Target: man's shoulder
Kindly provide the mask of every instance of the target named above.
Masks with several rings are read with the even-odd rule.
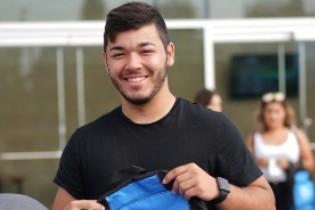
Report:
[[[184,113],[190,117],[207,120],[218,120],[222,119],[222,113],[211,110],[196,103],[188,101],[188,100],[181,98],[180,99],[180,105],[183,112]]]
[[[109,129],[111,129],[112,126],[114,126],[115,122],[120,119],[121,107],[119,106],[109,112],[106,113],[94,120],[82,126],[77,129],[77,132],[86,133],[101,131],[105,131]]]

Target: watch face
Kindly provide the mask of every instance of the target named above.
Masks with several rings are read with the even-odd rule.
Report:
[[[230,192],[230,189],[229,182],[225,179],[221,177],[218,177],[217,179],[220,190],[221,191]]]
[[[218,177],[216,178],[218,186],[220,193],[219,191],[219,195],[216,199],[212,200],[215,202],[213,203],[219,203],[225,200],[228,195],[230,191],[230,187],[229,182],[225,179],[221,177]]]

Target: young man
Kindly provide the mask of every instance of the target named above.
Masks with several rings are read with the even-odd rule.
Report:
[[[64,151],[61,159],[60,166],[54,181],[59,187],[53,206],[53,210],[68,210],[91,209],[99,210],[105,208],[94,201],[117,179],[116,175],[119,170],[127,168],[132,165],[137,165],[150,170],[166,169],[170,170],[163,182],[167,183],[174,181],[173,190],[183,195],[188,199],[195,196],[207,201],[208,209],[265,210],[275,210],[273,194],[268,184],[260,172],[243,142],[237,129],[221,114],[191,103],[183,99],[175,97],[169,90],[167,75],[168,68],[174,64],[175,45],[168,40],[167,30],[163,19],[156,9],[146,4],[133,2],[125,4],[112,10],[108,15],[104,35],[104,62],[107,67],[107,72],[121,96],[121,106],[106,114],[95,121],[79,129],[73,134]]]

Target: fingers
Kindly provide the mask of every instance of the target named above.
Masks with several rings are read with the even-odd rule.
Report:
[[[189,198],[192,197],[187,195],[187,191],[192,189],[196,187],[196,181],[192,178],[190,178],[190,179],[183,182],[179,182],[179,184],[177,192],[179,192],[179,193],[187,198]]]
[[[215,178],[210,175],[201,168],[195,163],[190,163],[185,165],[178,167],[172,170],[165,176],[163,180],[163,184],[167,184],[172,181],[174,181],[172,189],[173,192],[178,192],[182,195],[189,199],[195,196],[200,198],[204,200],[210,200],[217,196],[218,192],[217,185]]]
[[[180,192],[178,193],[183,194],[184,191],[193,186],[194,182],[192,175],[189,171],[185,171],[187,172],[181,174],[175,178],[173,185],[173,192]]]
[[[190,164],[183,165],[176,168],[168,172],[166,176],[165,176],[163,180],[163,184],[168,184],[168,183],[176,178],[182,174],[189,172],[191,173],[197,170],[200,170],[199,166],[194,163],[188,163]]]
[[[180,166],[172,170],[167,174],[163,180],[163,184],[166,184],[174,180],[174,182],[172,190],[174,193],[178,192],[182,195],[186,197],[186,193],[189,189],[193,188],[196,183],[197,179],[196,178],[196,169],[200,170],[200,169],[196,164],[192,163],[191,163],[181,166]],[[190,190],[189,192],[190,193],[195,192],[195,189],[194,191]],[[188,197],[191,197],[190,194],[188,194]]]
[[[164,178],[162,182],[164,183],[162,184],[167,184],[171,181],[173,180],[180,175],[186,172],[187,170],[187,165],[182,165],[184,166],[180,166],[168,172],[166,176]]]
[[[76,201],[72,201],[64,210],[105,210],[105,207],[100,204],[95,201],[97,200],[74,200]]]
[[[184,195],[186,199],[190,199],[190,198],[195,196],[199,194],[198,193],[197,188],[193,187],[191,188],[186,191],[185,191]]]

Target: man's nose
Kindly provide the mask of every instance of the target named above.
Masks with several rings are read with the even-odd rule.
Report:
[[[140,69],[142,65],[142,61],[141,56],[137,53],[130,53],[128,56],[126,63],[126,69],[135,70],[136,70]]]

